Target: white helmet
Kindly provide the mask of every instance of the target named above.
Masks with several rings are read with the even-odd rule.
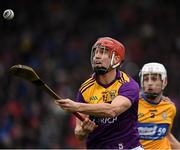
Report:
[[[145,74],[147,74],[156,73],[161,75],[161,78],[163,82],[163,89],[164,89],[167,83],[167,72],[164,66],[165,65],[161,65],[163,64],[152,62],[154,63],[150,63],[144,64],[144,65],[141,70],[139,74],[140,77],[141,87],[143,87],[143,79]]]

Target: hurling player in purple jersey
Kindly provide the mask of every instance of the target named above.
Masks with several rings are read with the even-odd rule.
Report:
[[[119,70],[120,66],[124,60],[125,54],[125,49],[123,45],[118,41],[109,37],[103,37],[98,39],[95,43],[92,48],[91,55],[91,62],[94,73],[91,78],[87,79],[81,86],[78,92],[76,102],[69,99],[65,99],[57,100],[55,103],[65,110],[72,112],[80,112],[85,118],[85,120],[81,122],[80,120],[76,119],[75,135],[81,140],[86,139],[86,145],[88,149],[131,149],[142,150],[139,140],[139,136],[137,128],[137,117],[139,94],[139,87],[135,80],[125,73]]]

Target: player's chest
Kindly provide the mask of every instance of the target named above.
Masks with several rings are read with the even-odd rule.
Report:
[[[84,95],[86,102],[93,104],[93,103],[95,104],[97,103],[108,102],[108,103],[112,101],[118,94],[119,87],[118,83],[116,83],[106,88],[102,86],[97,85],[97,84],[92,87],[85,92],[87,93],[84,93]]]
[[[171,122],[171,118],[170,114],[169,114],[167,109],[164,109],[160,107],[149,107],[139,106],[138,111],[138,119],[140,122],[144,122],[148,123],[146,122],[162,123],[166,123],[170,124]]]

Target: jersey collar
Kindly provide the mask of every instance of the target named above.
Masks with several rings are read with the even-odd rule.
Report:
[[[91,76],[95,79],[96,79],[96,82],[103,87],[106,88],[112,85],[116,80],[120,78],[120,75],[121,73],[118,69],[116,72],[116,76],[114,80],[110,83],[108,84],[104,84],[102,83],[97,79],[97,75],[95,73]]]

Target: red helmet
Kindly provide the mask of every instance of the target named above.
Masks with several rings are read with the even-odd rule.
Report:
[[[107,47],[111,54],[114,52],[116,53],[114,54],[118,56],[122,59],[120,60],[123,61],[125,56],[125,46],[124,48],[123,44],[116,40],[112,38],[108,37],[101,37],[103,38],[99,38],[96,42],[93,47],[99,45],[103,45],[101,46]]]

